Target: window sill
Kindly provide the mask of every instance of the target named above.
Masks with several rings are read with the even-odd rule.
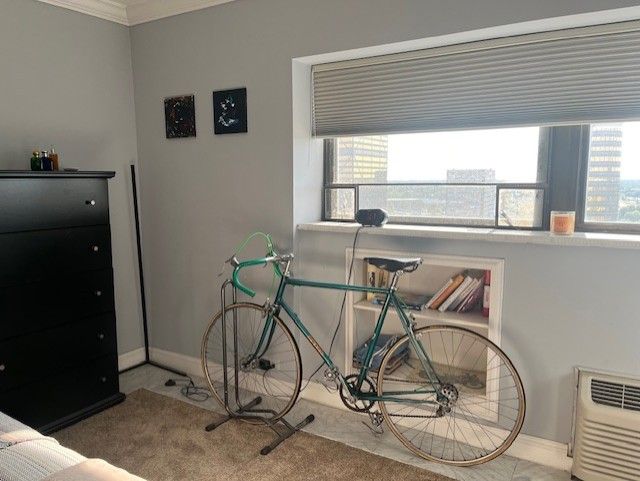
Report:
[[[366,228],[363,233],[373,235],[438,239],[465,240],[540,245],[619,248],[624,249],[640,249],[640,235],[604,233],[579,232],[569,236],[554,235],[548,232],[536,231],[515,231],[485,228],[403,225],[396,224],[383,226],[382,228]],[[354,223],[328,222],[317,222],[297,225],[299,231],[346,233],[354,233],[359,225]]]

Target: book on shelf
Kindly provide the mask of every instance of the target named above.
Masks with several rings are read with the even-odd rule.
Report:
[[[470,306],[468,301],[472,295],[477,293],[478,288],[483,285],[483,281],[484,271],[480,270],[468,269],[452,277],[442,286],[440,290],[433,295],[426,305],[427,308],[441,312],[451,311],[466,312],[457,310],[463,306],[469,309],[476,306],[474,304]]]
[[[374,348],[370,366],[371,371],[376,372],[379,370],[382,361],[386,354],[397,341],[399,336],[385,334],[381,334],[378,338]],[[402,365],[402,363],[408,359],[409,355],[409,342],[406,345],[396,351],[386,367],[385,374],[392,372]],[[353,366],[359,369],[362,365],[366,357],[372,339],[369,339],[355,350],[353,354]]]
[[[452,304],[457,300],[473,281],[473,280],[470,276],[466,276],[462,282],[455,291],[450,294],[438,308],[438,311],[443,312],[447,311]]]
[[[385,374],[388,375],[395,371],[397,369],[402,366],[402,364],[408,361],[409,357],[409,351],[407,350],[400,355],[396,356],[396,355],[388,362],[385,370]],[[362,364],[354,359],[353,364],[354,369],[361,369]],[[374,373],[378,373],[380,365],[376,367],[371,367],[370,372]]]
[[[456,308],[456,312],[460,313],[464,313],[472,311],[479,304],[483,297],[484,289],[484,282],[481,280],[473,292],[467,296],[467,298]]]
[[[439,308],[439,312],[452,311],[462,303],[481,281],[484,275],[484,271],[478,270],[467,270],[462,273],[465,277],[463,282],[445,301]]]
[[[448,308],[449,311],[456,311],[457,309],[478,286],[482,283],[481,279],[476,279],[472,278],[471,282],[468,285],[464,291],[460,293],[460,295],[455,300]]]
[[[436,310],[448,299],[450,295],[456,291],[460,285],[464,282],[465,276],[460,274],[450,279],[450,282],[447,282],[448,286],[444,289],[440,295],[436,294],[435,298],[430,304],[429,309]]]
[[[442,286],[440,290],[435,293],[427,303],[426,302],[425,308],[431,308],[431,305],[446,291],[453,282],[453,278],[451,278]]]
[[[366,285],[369,287],[387,287],[389,278],[389,273],[367,262],[365,263],[365,267]],[[375,298],[375,293],[371,292],[366,292],[366,299],[370,301]]]
[[[429,299],[429,295],[407,293],[403,293],[397,292],[396,296],[405,307],[411,310],[422,311]],[[383,305],[386,298],[386,294],[376,294],[373,299],[373,304]]]

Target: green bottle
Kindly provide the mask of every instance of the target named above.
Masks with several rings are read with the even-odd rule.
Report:
[[[39,152],[34,150],[31,159],[31,170],[34,171],[41,171],[42,169],[42,164]]]

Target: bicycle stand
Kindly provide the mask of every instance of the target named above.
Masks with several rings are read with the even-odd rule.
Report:
[[[234,390],[235,403],[239,409],[232,409],[229,403],[229,383],[227,347],[227,317],[224,313],[226,308],[226,293],[227,287],[231,286],[233,303],[237,302],[237,292],[231,280],[227,279],[221,286],[221,304],[223,314],[221,318],[222,326],[222,346],[224,404],[227,415],[220,420],[211,423],[204,428],[209,433],[232,419],[256,421],[263,424],[274,432],[276,436],[275,440],[260,450],[260,455],[266,455],[273,451],[278,445],[315,420],[315,416],[310,414],[297,424],[293,425],[283,418],[274,421],[263,415],[278,415],[275,411],[268,409],[258,409],[263,399],[258,395],[244,406],[240,401],[238,382],[234,383]],[[234,375],[237,380],[239,364],[237,356],[237,320],[234,313],[233,325],[234,361]]]

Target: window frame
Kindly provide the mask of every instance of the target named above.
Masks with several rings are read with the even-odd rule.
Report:
[[[555,210],[568,211],[576,211],[576,232],[610,233],[617,234],[640,234],[640,223],[616,223],[590,222],[585,220],[590,140],[590,124],[565,126],[541,127],[538,164],[538,183],[498,184],[503,189],[512,185],[522,188],[535,188],[539,185],[544,191],[542,226],[533,228],[498,225],[476,225],[460,223],[417,221],[405,222],[393,221],[389,223],[401,225],[423,225],[441,227],[489,228],[494,229],[526,231],[544,231],[549,229],[550,213]],[[327,209],[325,193],[327,189],[339,187],[354,189],[355,203],[355,212],[358,208],[358,185],[393,185],[393,183],[363,184],[331,184],[332,171],[335,160],[335,139],[324,139],[324,176],[322,192],[322,220],[336,222],[355,222],[355,219],[331,219],[326,217]],[[407,185],[496,185],[494,184],[416,183]],[[500,197],[496,197],[497,210]]]
[[[578,163],[579,167],[578,176],[579,187],[576,199],[576,231],[583,232],[589,232],[627,234],[640,234],[640,223],[635,224],[626,222],[591,222],[586,220],[586,202],[589,162],[590,140],[590,124],[581,126],[581,142],[578,154]]]
[[[429,222],[429,217],[422,221],[417,218],[410,221],[389,220],[389,224],[404,225],[419,225],[439,227],[459,227],[493,229],[524,231],[542,231],[548,229],[549,215],[549,194],[550,190],[549,173],[551,158],[552,128],[541,126],[538,153],[537,174],[538,182],[524,183],[505,183],[501,182],[489,183],[457,183],[437,182],[393,183],[395,182],[341,184],[332,182],[336,158],[336,138],[326,138],[323,142],[324,175],[322,193],[322,221],[351,223],[355,222],[355,215],[359,207],[359,188],[363,186],[392,186],[396,185],[417,186],[480,186],[484,187],[493,186],[496,191],[496,198],[493,224],[479,224],[447,222],[448,218],[443,218],[443,222]],[[543,190],[541,225],[537,227],[515,226],[504,225],[500,224],[499,208],[500,204],[500,191],[509,189],[530,190]],[[327,190],[340,188],[354,190],[354,217],[347,219],[338,219],[327,217]]]

